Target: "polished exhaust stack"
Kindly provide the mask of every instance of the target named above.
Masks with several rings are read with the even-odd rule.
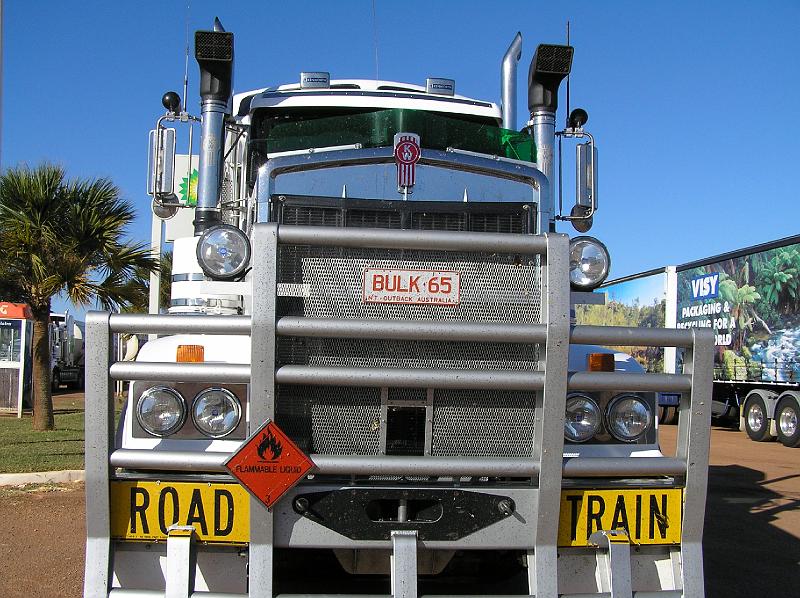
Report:
[[[194,235],[200,235],[206,229],[221,221],[219,200],[222,172],[225,135],[225,119],[231,102],[234,52],[234,35],[225,31],[218,19],[215,18],[214,31],[196,31],[195,36],[195,55],[200,71],[201,123],[201,141],[197,196],[194,225]]]
[[[518,32],[504,55],[501,65],[501,91],[502,113],[502,127],[506,129],[516,129],[517,125],[516,95],[517,91],[517,64],[521,57],[522,45],[522,37],[520,32]]]
[[[539,232],[555,231],[554,178],[554,157],[556,112],[558,103],[558,91],[561,81],[570,73],[573,55],[573,46],[540,44],[538,47],[530,65],[528,81],[528,105],[531,118],[530,122],[536,147],[538,169],[547,176],[550,183],[549,197],[542,197],[539,206],[541,217],[542,228],[548,225],[548,229]]]

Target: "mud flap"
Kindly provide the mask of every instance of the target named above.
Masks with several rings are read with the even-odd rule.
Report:
[[[194,526],[182,526],[174,525],[169,527],[167,539],[167,553],[165,598],[189,598],[194,591],[195,560],[194,541]]]
[[[392,531],[391,535],[393,546],[393,552],[391,558],[391,590],[394,598],[417,598],[418,593],[417,580],[417,532],[409,530]]]
[[[593,532],[589,539],[590,543],[598,547],[596,555],[601,584],[601,591],[610,593],[610,598],[632,598],[631,560],[630,551],[630,540],[625,530],[615,530]]]

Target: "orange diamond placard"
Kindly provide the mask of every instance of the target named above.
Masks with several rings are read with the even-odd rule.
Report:
[[[313,468],[314,464],[273,421],[267,419],[224,464],[227,470],[254,496],[270,508],[279,500],[282,495],[298,482]]]

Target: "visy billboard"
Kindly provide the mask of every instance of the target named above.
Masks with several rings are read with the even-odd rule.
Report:
[[[800,265],[800,243],[749,253],[696,267],[679,270],[677,274],[677,328],[713,328],[717,348],[716,363],[718,376],[727,379],[752,379],[782,381],[800,379]]]

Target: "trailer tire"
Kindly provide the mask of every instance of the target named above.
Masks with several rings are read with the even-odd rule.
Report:
[[[793,448],[800,446],[800,404],[795,397],[789,395],[781,398],[776,406],[775,419],[778,440],[786,447]]]
[[[58,370],[53,370],[51,380],[51,388],[52,392],[56,392],[60,390],[61,382],[60,374]]]
[[[667,425],[672,425],[677,423],[678,416],[677,407],[673,406],[660,406],[659,409],[659,418],[660,424]]]
[[[767,415],[767,411],[764,399],[760,396],[754,394],[747,399],[744,409],[744,420],[745,430],[749,438],[754,441],[759,442],[773,440],[770,431],[770,421]]]

